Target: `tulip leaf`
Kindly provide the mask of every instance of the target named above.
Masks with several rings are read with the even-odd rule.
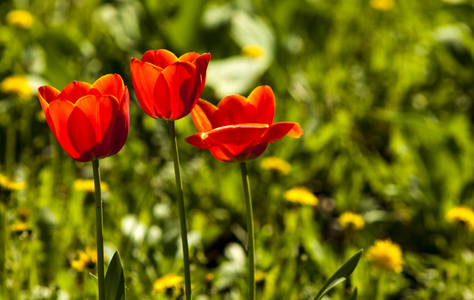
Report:
[[[105,300],[121,300],[125,299],[125,287],[124,274],[122,265],[120,257],[118,252],[116,251],[113,256],[108,268],[105,278]]]
[[[98,284],[98,277],[91,273],[89,273],[89,277],[94,281],[97,286]]]
[[[330,290],[335,286],[340,283],[346,280],[352,273],[355,269],[357,265],[362,254],[362,250],[360,250],[344,264],[341,268],[337,270],[334,274],[325,284],[314,299],[315,300],[319,300]]]
[[[349,300],[357,300],[358,295],[358,291],[357,287],[356,287],[353,292]]]

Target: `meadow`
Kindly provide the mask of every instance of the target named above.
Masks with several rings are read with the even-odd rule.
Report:
[[[38,88],[46,84],[60,90],[74,80],[92,83],[105,74],[119,74],[130,91],[130,125],[125,145],[116,155],[99,160],[102,184],[104,252],[107,266],[116,249],[121,254],[127,299],[184,299],[183,259],[172,150],[167,123],[147,116],[136,99],[129,63],[151,49],[167,49],[179,56],[188,52],[211,53],[202,98],[216,105],[226,95],[237,94],[246,97],[258,86],[270,86],[276,98],[275,122],[297,122],[304,131],[298,140],[288,137],[268,146],[263,154],[247,163],[252,198],[255,233],[257,299],[296,300],[313,299],[328,278],[356,252],[363,249],[359,263],[352,275],[322,299],[353,299],[356,287],[359,299],[474,299],[474,145],[473,140],[474,96],[474,2],[469,0],[281,0],[212,0],[178,1],[132,0],[5,0],[0,3],[0,299],[97,299],[97,285],[90,273],[97,273],[93,172],[90,163],[76,161],[65,152],[49,128],[38,97]],[[217,161],[209,151],[191,146],[184,140],[198,132],[190,115],[175,121],[188,229],[190,265],[193,299],[247,299],[247,236],[246,207],[239,164]]]

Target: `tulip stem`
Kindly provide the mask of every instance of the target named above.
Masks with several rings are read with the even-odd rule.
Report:
[[[0,298],[5,299],[7,298],[7,289],[6,284],[7,280],[6,263],[6,256],[7,246],[6,248],[7,240],[7,211],[7,204],[3,205],[2,200],[5,200],[0,198],[0,285],[1,283],[0,292]],[[6,204],[7,198],[5,202]]]
[[[105,300],[105,287],[104,264],[104,260],[103,237],[103,204],[101,196],[100,174],[99,167],[99,163],[98,158],[92,161],[94,179],[95,193],[96,219],[97,250],[98,284],[99,300]]]
[[[170,138],[172,149],[172,153],[174,162],[175,176],[176,185],[177,189],[178,203],[180,222],[181,236],[183,252],[184,267],[185,283],[185,291],[187,300],[191,300],[191,284],[188,247],[187,233],[186,218],[184,201],[182,181],[181,177],[180,168],[178,149],[176,133],[174,120],[168,120]]]
[[[254,232],[253,213],[251,195],[249,184],[249,180],[247,168],[245,162],[241,162],[240,164],[245,197],[246,202],[247,222],[248,253],[248,300],[254,300],[256,296],[255,271],[255,245]]]

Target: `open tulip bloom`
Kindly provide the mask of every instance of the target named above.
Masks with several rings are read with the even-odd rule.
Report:
[[[264,152],[268,144],[278,141],[286,135],[295,138],[301,137],[303,131],[298,123],[285,122],[273,123],[275,108],[275,99],[272,89],[268,86],[261,86],[254,89],[247,98],[239,95],[233,95],[225,97],[218,103],[217,107],[207,101],[200,99],[192,112],[193,121],[199,132],[185,140],[196,148],[209,149],[215,158],[224,162],[242,162],[254,159]]]
[[[246,161],[254,159],[261,155],[265,150],[268,144],[278,141],[286,135],[298,139],[303,133],[300,124],[288,122],[273,123],[275,107],[275,99],[272,89],[268,86],[261,86],[254,89],[247,98],[237,95],[228,96],[222,99],[217,106],[200,99],[191,113],[195,125],[200,132],[186,139],[189,144],[204,149],[209,149],[213,156],[222,162],[240,162],[242,178],[246,203],[248,248],[248,299],[252,300],[256,298],[255,279],[255,247],[252,203]]]
[[[95,188],[96,212],[98,280],[99,300],[105,300],[105,291],[104,260],[103,245],[103,213],[100,186],[99,159],[113,155],[119,152],[125,143],[128,135],[129,127],[129,95],[128,90],[119,74],[108,74],[100,78],[92,84],[76,81],[69,84],[61,91],[49,86],[41,86],[38,91],[40,102],[48,124],[51,130],[61,146],[71,157],[80,162],[92,161]],[[116,261],[120,266],[120,271],[123,275],[120,259],[117,252]]]
[[[143,110],[150,116],[157,119],[176,120],[181,118],[189,114],[198,100],[201,94],[205,84],[207,67],[210,59],[210,53],[200,55],[194,52],[190,52],[183,55],[178,58],[168,50],[161,49],[159,50],[150,50],[145,53],[140,60],[133,57],[130,64],[132,80],[137,98]]]
[[[120,76],[116,74],[108,74],[100,78],[92,85],[85,82],[75,81],[69,84],[61,91],[49,86],[41,86],[38,91],[40,102],[48,124],[51,130],[61,146],[71,157],[80,162],[86,162],[116,154],[124,145],[128,135],[129,127],[129,93]]]

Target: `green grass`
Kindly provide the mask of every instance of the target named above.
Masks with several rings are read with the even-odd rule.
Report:
[[[276,121],[300,122],[305,134],[299,139],[286,138],[269,146],[263,156],[247,163],[254,210],[257,270],[264,276],[257,284],[257,299],[313,299],[329,277],[360,248],[365,250],[353,275],[328,295],[333,299],[349,299],[354,286],[358,288],[359,299],[374,299],[380,274],[367,263],[365,252],[377,239],[390,239],[401,247],[405,263],[403,272],[384,274],[384,291],[387,299],[474,299],[472,232],[446,222],[446,212],[458,205],[474,206],[474,149],[472,130],[474,87],[474,21],[471,1],[398,0],[390,11],[375,10],[368,1],[188,1],[135,1],[3,1],[0,5],[0,81],[13,74],[26,75],[33,90],[44,83],[60,89],[73,80],[92,82],[106,73],[120,73],[130,90],[130,132],[125,146],[117,155],[101,160],[101,177],[110,187],[104,194],[104,235],[106,262],[118,249],[124,266],[127,299],[170,299],[181,292],[152,294],[154,280],[168,273],[183,276],[179,224],[172,159],[166,122],[151,119],[141,110],[133,91],[129,66],[131,57],[140,57],[146,50],[164,48],[179,55],[191,51],[212,53],[203,99],[216,103],[227,94],[247,95],[258,85],[270,85],[276,94]],[[0,263],[1,299],[95,299],[97,286],[87,273],[71,269],[70,261],[77,258],[77,251],[95,245],[95,215],[93,194],[75,190],[74,180],[93,177],[90,163],[77,163],[62,150],[41,116],[41,107],[35,93],[25,100],[17,95],[0,90],[0,172],[27,186],[19,191],[0,190]],[[191,147],[183,139],[197,132],[189,116],[176,122],[189,235],[193,299],[246,299],[246,214],[239,165],[220,163],[206,151]],[[307,186],[319,199],[319,206],[313,207],[286,202],[284,192],[296,186]],[[366,227],[355,233],[341,230],[336,218],[347,210],[363,215]],[[35,19],[29,30],[7,24],[6,14],[13,9],[27,9]],[[285,175],[263,169],[259,163],[267,156],[276,156],[292,164],[291,172]],[[18,210],[28,208],[26,222],[32,230],[17,234],[10,227],[19,221]],[[242,47],[256,43],[265,50],[260,58],[242,57]]]

